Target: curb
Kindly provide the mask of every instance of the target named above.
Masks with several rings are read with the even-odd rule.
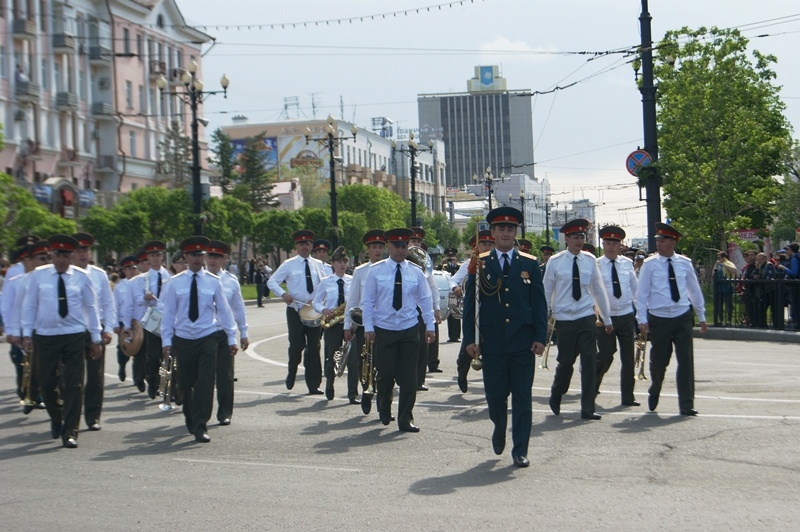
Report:
[[[800,343],[800,333],[793,331],[780,331],[760,329],[717,328],[713,327],[709,327],[706,334],[701,334],[698,327],[694,327],[693,332],[693,338],[703,338],[715,340],[752,341],[779,343]]]

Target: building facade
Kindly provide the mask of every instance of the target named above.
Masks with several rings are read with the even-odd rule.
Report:
[[[4,29],[0,38],[0,121],[4,123],[5,147],[0,154],[0,168],[15,177],[15,182],[32,190],[41,203],[69,218],[96,204],[112,203],[116,195],[145,186],[167,184],[159,171],[159,146],[172,120],[177,120],[187,137],[190,133],[190,111],[178,96],[161,95],[155,81],[163,75],[169,82],[169,92],[184,89],[179,78],[191,60],[201,63],[200,46],[212,38],[187,26],[174,0],[110,0],[106,3],[89,0],[0,0],[0,23]]]
[[[447,147],[446,164],[448,169],[446,182],[448,188],[461,189],[481,178],[489,166],[495,175],[525,174],[533,178],[534,163],[531,94],[529,90],[506,90],[506,80],[500,76],[499,66],[478,66],[472,79],[468,80],[468,91],[464,93],[418,94],[419,133],[423,145],[430,139],[443,140]]]

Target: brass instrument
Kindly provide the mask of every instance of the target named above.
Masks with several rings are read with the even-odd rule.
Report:
[[[333,356],[334,370],[336,376],[341,377],[345,371],[352,347],[352,341],[345,341],[342,346],[334,352]]]
[[[33,368],[33,348],[30,353],[22,349],[23,355],[21,365],[23,372],[21,385],[24,392],[24,397],[20,402],[21,405],[29,407],[35,406],[36,402],[31,397],[31,384]],[[30,410],[26,410],[27,413]]]
[[[645,374],[645,364],[648,335],[646,330],[645,332],[640,332],[639,336],[636,340],[636,346],[634,366],[636,374],[638,367],[638,373],[637,378],[640,380],[648,380]]]
[[[131,325],[131,334],[128,338],[124,335],[124,331],[120,328],[118,339],[119,346],[122,353],[129,357],[134,357],[140,349],[144,340],[143,329],[139,321],[137,320],[132,320]]]
[[[174,409],[174,407],[171,402],[171,398],[175,375],[177,368],[177,362],[174,356],[169,356],[168,358],[162,361],[162,364],[159,370],[160,379],[158,393],[163,396],[163,401],[158,407],[163,411],[170,411]]]
[[[342,303],[342,304],[333,309],[328,317],[322,316],[320,323],[323,329],[328,329],[340,323],[344,320],[344,315],[346,303]]]
[[[374,366],[374,342],[369,342],[365,339],[361,354],[362,362],[362,368],[360,380],[363,388],[361,406],[365,415],[370,413],[372,401],[372,397],[375,393],[375,382],[377,375],[377,371]]]
[[[551,313],[548,319],[546,342],[545,350],[543,356],[543,360],[539,367],[539,368],[544,369],[548,369],[547,361],[548,361],[550,347],[552,343],[552,337],[554,332],[555,326],[555,316]]]

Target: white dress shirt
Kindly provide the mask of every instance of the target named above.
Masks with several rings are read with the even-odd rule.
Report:
[[[595,256],[587,252],[582,251],[575,255],[565,250],[552,256],[548,261],[543,281],[546,300],[556,320],[571,321],[587,317],[595,313],[594,306],[596,305],[600,312],[602,320],[605,325],[611,325],[610,309],[608,300],[599,267]],[[581,298],[576,301],[572,296],[572,282],[573,260],[576,255],[579,270],[581,293]]]
[[[672,301],[669,283],[668,266],[667,257],[657,254],[645,259],[640,271],[638,288],[636,298],[637,318],[638,324],[646,324],[648,312],[658,317],[669,318],[680,316],[693,307],[698,321],[705,322],[705,309],[703,295],[691,260],[681,255],[673,254],[671,258],[680,297],[678,302]]]
[[[0,305],[0,313],[3,319],[6,334],[13,336],[22,336],[21,321],[21,308],[27,286],[27,282],[29,278],[28,274],[22,273],[12,277],[8,277],[3,284],[2,301]]]
[[[13,277],[26,273],[24,265],[21,260],[8,267],[7,271],[5,276],[6,280],[10,279]]]
[[[114,326],[117,326],[117,308],[108,279],[108,276],[105,271],[93,265],[88,265],[86,270],[90,277],[97,297],[98,306],[98,310],[101,320],[103,331],[113,335]]]
[[[633,268],[633,261],[626,257],[619,255],[615,260],[616,268],[619,280],[621,292],[621,298],[614,297],[611,269],[612,270],[611,260],[604,256],[599,258],[598,261],[610,306],[610,312],[611,316],[623,316],[629,314],[634,311],[633,305],[638,284],[637,277]]]
[[[312,304],[315,311],[321,314],[324,309],[332,310],[337,307],[338,297],[338,282],[340,279],[344,281],[344,287],[345,303],[347,300],[347,294],[349,293],[352,282],[353,276],[345,274],[342,278],[334,274],[321,279],[322,280],[315,290]]]
[[[58,275],[53,264],[37,267],[30,276],[23,304],[21,323],[23,336],[30,337],[34,329],[38,335],[47,336],[82,333],[89,330],[93,342],[101,342],[100,320],[97,308],[96,297],[92,282],[86,270],[70,265],[62,275],[64,280],[67,298],[68,314],[63,318],[59,315],[58,292]]]
[[[223,292],[229,304],[235,322],[237,326],[242,339],[248,338],[248,325],[246,319],[245,305],[243,299],[240,286],[237,277],[231,273],[221,269],[219,275],[222,286]]]
[[[351,280],[349,292],[346,292],[346,302],[344,324],[345,331],[352,327],[351,312],[352,308],[357,307],[361,308],[361,301],[364,287],[366,283],[367,275],[371,266],[378,263],[367,262],[358,266],[354,271]]]
[[[468,275],[469,260],[465,260],[460,266],[458,271],[449,279],[449,287],[451,292],[455,287],[461,286],[464,279],[466,279]]]
[[[130,298],[130,294],[131,280],[126,278],[119,280],[115,286],[113,291],[117,312],[117,316],[118,322],[114,325],[117,326],[121,321],[123,329],[130,326],[131,317],[130,313],[132,309]]]
[[[132,307],[131,318],[141,322],[148,307],[157,307],[161,310],[160,301],[157,288],[159,271],[162,276],[162,297],[164,292],[164,289],[170,279],[170,273],[162,266],[159,270],[151,269],[134,277],[131,281],[131,287],[130,287]],[[145,295],[149,293],[156,297],[156,300],[145,300]],[[127,326],[131,326],[128,322]]]
[[[399,311],[394,309],[393,304],[395,276],[398,263],[388,258],[375,264],[369,269],[362,297],[362,307],[365,332],[374,332],[375,327],[397,331],[409,329],[418,323],[417,307],[420,308],[427,331],[431,332],[435,331],[431,289],[421,269],[405,260],[399,264],[402,278],[402,305]]]
[[[270,290],[281,298],[287,291],[295,301],[292,306],[299,310],[306,303],[312,301],[314,294],[307,291],[306,276],[305,268],[307,259],[314,289],[319,285],[320,280],[325,277],[322,266],[323,262],[310,256],[306,259],[299,255],[295,256],[283,262],[271,276],[267,284]],[[284,290],[279,284],[285,281],[288,290]]]
[[[219,277],[201,268],[197,273],[198,318],[193,322],[189,319],[190,293],[194,272],[188,269],[173,277],[170,283],[162,287],[162,308],[161,335],[163,347],[170,347],[174,336],[190,340],[203,338],[220,329],[224,330],[228,337],[228,345],[236,345],[236,325],[231,310],[224,293]]]

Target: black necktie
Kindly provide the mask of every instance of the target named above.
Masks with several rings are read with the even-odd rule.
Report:
[[[393,308],[398,312],[402,306],[402,279],[401,268],[400,264],[397,264],[394,287],[393,303],[392,304]]]
[[[305,259],[305,267],[306,287],[309,294],[313,293],[314,289],[308,259]]]
[[[613,294],[616,298],[620,298],[622,294],[621,287],[619,279],[614,260],[611,260],[611,276],[613,288]]]
[[[68,307],[65,283],[61,273],[59,273],[58,288],[58,310],[60,317],[65,318],[68,314]]]
[[[199,315],[197,283],[197,274],[195,273],[192,279],[190,294],[189,314],[189,318],[193,323],[198,319]]]
[[[337,282],[338,286],[338,295],[337,306],[339,306],[345,303],[344,286],[344,280],[340,278]]]
[[[502,267],[504,277],[507,277],[509,273],[510,267],[510,261],[509,257],[507,253],[502,253],[502,257],[504,260],[503,269]]]
[[[162,275],[160,271],[158,273],[157,288],[157,292],[156,297],[160,297],[161,290],[162,286]]]
[[[678,289],[676,278],[672,263],[671,258],[668,258],[668,273],[671,297],[674,302],[678,302],[680,299],[680,295]]]
[[[581,295],[580,278],[579,269],[577,261],[577,256],[575,256],[573,260],[572,277],[572,295],[573,299],[577,301],[581,299]]]

